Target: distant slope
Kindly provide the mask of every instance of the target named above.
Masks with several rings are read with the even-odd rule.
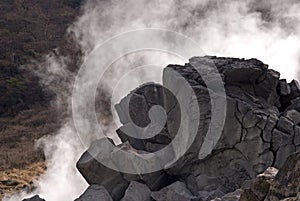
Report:
[[[39,80],[30,70],[30,64],[32,60],[40,61],[42,57],[58,47],[61,55],[74,55],[73,58],[80,53],[69,38],[65,36],[66,29],[74,20],[78,14],[81,0],[10,0],[1,0],[0,5],[0,106],[0,170],[23,166],[31,163],[35,161],[43,160],[43,153],[34,149],[34,141],[42,136],[53,133],[59,126],[57,119],[56,111],[48,105],[52,97],[51,94],[47,92],[38,84]]]

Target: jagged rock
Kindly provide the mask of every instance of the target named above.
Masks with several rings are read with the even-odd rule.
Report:
[[[283,199],[291,197],[297,197],[297,196],[300,191],[300,152],[298,152],[288,157],[285,163],[281,169],[279,171],[271,185],[268,195],[267,200],[270,201],[276,200],[276,198],[280,200]]]
[[[278,92],[280,96],[285,96],[291,93],[291,90],[289,85],[288,84],[286,79],[281,79],[283,80],[279,80],[279,83],[277,88],[278,90]]]
[[[200,191],[197,193],[197,197],[202,201],[210,201],[216,198],[219,198],[225,196],[225,193],[218,189],[211,191]]]
[[[300,112],[300,99],[298,96],[298,98],[291,100],[291,104],[287,107],[285,111],[292,110],[294,109],[295,110],[299,112]]]
[[[106,147],[108,147],[104,144],[104,140],[98,140],[94,142],[93,142],[91,146],[88,151],[85,152],[81,157],[77,163],[77,168],[79,171],[83,176],[87,182],[91,185],[95,184],[103,186],[110,192],[112,192],[115,187],[121,184],[127,183],[127,181],[123,179],[123,178],[120,172],[111,169],[99,162],[100,161],[103,160],[102,155],[102,150]],[[93,153],[93,156],[90,154]],[[100,160],[98,161],[95,159]],[[112,149],[111,152],[113,151]]]
[[[186,187],[186,185],[182,182],[177,181],[177,182],[174,183],[166,187],[159,191],[151,193],[151,197],[156,201],[175,201],[173,200],[182,201],[193,201],[197,199]]]
[[[292,109],[285,112],[285,117],[291,120],[291,122],[292,120],[294,124],[299,124],[300,122],[300,112],[296,111],[298,110]]]
[[[299,81],[294,80],[289,84],[291,91],[292,99],[295,98],[299,97],[300,95],[300,86],[298,82]]]
[[[293,135],[294,130],[293,129],[295,124],[291,121],[288,119],[284,117],[280,117],[279,121],[278,122],[277,127],[279,130],[284,132],[290,135]]]
[[[114,200],[120,200],[124,195],[126,189],[130,181],[138,181],[146,184],[152,190],[158,190],[163,187],[169,184],[173,181],[163,170],[147,174],[127,174],[118,172],[118,167],[137,168],[131,161],[135,159],[122,159],[122,164],[118,164],[119,161],[114,161],[113,155],[118,151],[129,150],[133,153],[136,152],[136,157],[139,157],[139,153],[146,153],[144,152],[140,152],[134,149],[127,144],[124,144],[118,147],[116,146],[109,151],[111,158],[103,158],[103,149],[109,150],[106,145],[104,139],[99,139],[101,140],[94,141],[88,150],[81,157],[77,163],[77,168],[79,171],[90,185],[96,184],[105,187],[108,191]],[[107,167],[101,163],[102,160],[111,161],[111,165],[115,168],[114,170]]]
[[[240,197],[242,192],[244,191],[240,189],[237,190],[231,193],[229,193],[220,198],[216,198],[210,201],[240,201]]]
[[[283,132],[276,129],[274,129],[273,132],[272,140],[273,144],[273,150],[278,150],[280,147],[288,145],[293,143],[293,136],[289,134]]]
[[[264,174],[258,175],[256,179],[253,180],[252,184],[250,189],[247,189],[242,193],[240,201],[272,201],[289,200],[293,200],[298,201],[300,197],[299,198],[300,186],[300,153],[295,153],[288,157],[282,168],[278,170],[274,168],[269,168]]]
[[[285,110],[286,108],[290,107],[291,104],[294,104],[296,98],[297,100],[300,95],[300,88],[299,83],[295,80],[292,81],[292,82],[288,84],[289,89],[290,87],[290,92],[289,94],[284,96],[284,95],[280,97],[280,100],[282,107],[281,109]]]
[[[118,134],[123,142],[128,140],[132,140],[133,136],[138,136],[140,139],[135,139],[137,143],[139,141],[143,144],[148,141],[152,142],[166,144],[170,142],[168,134],[163,129],[166,125],[162,125],[161,133],[159,132],[155,133],[155,137],[151,138],[150,136],[146,141],[141,139],[148,130],[145,129],[150,123],[154,123],[156,119],[157,120],[161,120],[156,116],[151,119],[150,111],[153,106],[160,106],[164,109],[164,94],[171,94],[168,90],[157,84],[153,83],[148,83],[139,87],[130,93],[129,95],[122,99],[120,103],[115,105],[116,110],[118,114],[120,121],[124,126],[119,130]],[[130,127],[133,124],[141,128],[140,130]],[[132,143],[132,147],[136,148],[136,143]],[[130,132],[123,132],[127,130],[130,129]],[[145,148],[140,146],[138,148],[140,149]],[[126,135],[130,133],[130,136]],[[156,135],[161,134],[158,136]]]
[[[279,81],[279,74],[273,70],[268,70],[266,65],[256,60],[244,60],[223,58],[207,57],[195,57],[190,60],[190,63],[184,66],[170,65],[165,69],[163,78],[164,86],[171,88],[179,83],[185,83],[181,80],[183,76],[190,84],[193,89],[196,93],[198,102],[201,112],[199,119],[201,120],[196,139],[184,157],[176,164],[167,171],[171,174],[189,174],[195,170],[194,175],[200,174],[204,174],[211,177],[217,177],[224,181],[219,183],[227,187],[229,192],[237,185],[241,186],[242,182],[247,179],[254,178],[257,174],[262,173],[265,169],[273,164],[275,159],[274,152],[270,151],[273,131],[277,124],[280,114],[277,108],[279,105],[279,96],[277,93],[277,88]],[[203,139],[207,131],[211,112],[208,90],[210,90],[210,94],[218,93],[210,89],[206,90],[203,81],[194,69],[215,64],[223,77],[227,94],[227,112],[223,132],[211,156],[199,163],[198,154],[203,142]],[[177,133],[172,130],[173,126],[180,124],[180,121],[174,121],[175,117],[169,117],[173,121],[167,123],[168,131],[171,137]],[[281,129],[291,131],[291,140],[293,135],[291,127],[279,124]],[[183,88],[177,88],[177,96],[183,95],[187,96]],[[169,111],[168,116],[178,116],[178,112]],[[283,146],[281,141],[277,141],[277,148]],[[172,73],[175,69],[182,77]],[[292,144],[292,141],[287,141],[283,145]],[[188,115],[182,118],[192,120]],[[168,105],[167,97],[164,104]],[[217,168],[210,168],[213,166]]]
[[[95,185],[90,185],[92,186],[88,187],[86,191],[78,198],[74,201],[94,201],[98,200],[105,201],[113,201],[111,197],[107,191],[103,186]]]
[[[131,181],[126,191],[124,197],[120,200],[123,201],[151,201],[151,197],[150,196],[151,192],[148,186],[144,184],[139,183],[134,181]]]
[[[130,196],[130,191],[138,193],[138,187],[129,188],[125,191],[129,183],[136,187],[136,181],[153,191],[150,196],[156,201],[165,200],[229,200],[238,200],[242,190],[241,201],[265,199],[270,188],[272,188],[275,169],[266,169],[272,166],[280,169],[288,156],[300,148],[300,112],[300,89],[298,83],[294,81],[288,84],[285,80],[279,80],[279,73],[269,69],[267,65],[255,59],[246,60],[242,59],[209,57],[192,57],[189,62],[183,66],[177,65],[170,65],[163,70],[163,86],[153,83],[148,83],[139,87],[123,99],[115,106],[122,125],[116,132],[124,144],[111,147],[109,158],[101,158],[101,150],[94,147],[106,147],[100,141],[93,143],[90,149],[103,160],[108,160],[116,167],[126,168],[138,172],[139,168],[132,162],[135,157],[145,159],[143,153],[155,155],[157,151],[163,151],[172,142],[171,151],[156,164],[147,165],[161,165],[161,171],[145,174],[135,174],[120,173],[95,162],[89,153],[85,153],[77,164],[79,170],[90,184],[94,183],[105,186],[115,201]],[[211,129],[209,125],[215,112],[219,115],[223,114],[225,123],[223,127],[213,120]],[[124,151],[136,154],[124,158],[122,162],[114,160],[113,156]],[[222,95],[218,82],[214,76],[219,73],[225,87],[226,95]],[[207,141],[206,134],[220,128],[220,136],[210,136]],[[216,103],[226,101],[226,107],[211,107]],[[175,154],[179,150],[185,151],[182,157]],[[194,140],[188,135],[195,131]],[[214,149],[201,149],[205,146]],[[196,70],[202,70],[201,76]],[[215,65],[218,71],[212,70]],[[199,114],[195,108],[199,108]],[[100,172],[104,174],[97,175]]]
[[[250,196],[252,200],[252,197],[256,197],[254,198],[258,200],[263,200],[265,199],[270,187],[271,183],[275,177],[278,172],[279,171],[275,168],[269,168],[262,174],[258,175],[256,179],[254,179],[250,189],[248,190],[246,190],[246,194],[242,194],[241,199],[242,201],[246,195],[249,196],[250,194],[254,196]]]
[[[38,196],[40,195],[36,195],[32,197],[27,199],[23,199],[23,201],[46,201]]]

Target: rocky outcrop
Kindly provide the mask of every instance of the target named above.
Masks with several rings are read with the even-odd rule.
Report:
[[[120,121],[123,125],[117,132],[123,144],[110,146],[108,151],[109,155],[103,158],[101,150],[107,146],[104,138],[93,143],[87,152],[83,154],[77,165],[78,169],[89,184],[103,185],[108,191],[114,200],[125,200],[133,194],[146,200],[150,198],[148,187],[152,191],[151,198],[157,201],[164,200],[239,200],[241,194],[259,188],[254,197],[261,199],[270,188],[275,188],[275,182],[271,179],[275,169],[269,169],[263,175],[256,177],[261,174],[269,167],[281,168],[286,169],[284,163],[288,156],[300,149],[300,137],[299,116],[300,112],[299,85],[296,81],[289,83],[285,80],[280,80],[278,72],[268,69],[268,66],[255,59],[248,60],[231,58],[203,57],[193,57],[186,66],[170,65],[165,68],[163,76],[163,86],[153,83],[144,84],[133,91],[116,106]],[[168,155],[159,162],[161,169],[147,174],[130,174],[122,172],[122,168],[126,167],[137,172],[140,170],[133,161],[137,158],[147,161],[146,155],[159,153],[168,149]],[[114,160],[114,156],[117,152],[129,151],[133,158],[124,158],[122,162]],[[214,114],[224,115],[224,126],[220,125],[214,119]],[[219,87],[217,77],[219,73],[227,95],[225,97]],[[98,162],[102,160],[111,161],[114,170]],[[220,137],[211,134],[221,127]],[[177,152],[187,148],[182,157],[178,157]],[[191,140],[190,135],[191,131],[196,131],[195,138]],[[217,105],[226,101],[226,109]],[[248,184],[253,178],[257,178],[252,185]],[[246,189],[247,181],[249,189],[244,192],[242,188]],[[195,111],[195,107],[199,108],[199,115]],[[178,142],[177,136],[183,134]],[[168,145],[177,140],[177,144]],[[202,71],[200,76],[197,70]],[[214,149],[209,151],[209,146]],[[278,186],[283,185],[281,181]],[[218,72],[212,69],[217,68]]]
[[[241,201],[281,201],[285,200],[296,201],[300,200],[300,152],[299,152],[292,155],[287,159],[282,168],[278,171],[273,168],[269,169],[263,174],[257,176],[257,178],[253,180],[250,188],[244,190],[244,191],[241,195]]]

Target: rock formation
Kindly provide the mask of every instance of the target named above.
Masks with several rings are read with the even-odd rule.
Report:
[[[169,65],[164,69],[163,84],[148,83],[139,87],[124,98],[115,106],[123,126],[116,131],[123,143],[115,146],[112,140],[108,140],[113,146],[107,146],[107,139],[100,139],[92,143],[88,151],[83,154],[77,164],[77,168],[91,186],[78,200],[89,200],[88,194],[104,196],[106,200],[123,201],[131,200],[180,201],[205,201],[209,200],[220,201],[239,200],[243,201],[280,200],[290,197],[294,200],[299,200],[299,153],[288,158],[288,156],[300,150],[300,86],[296,80],[289,83],[285,80],[281,80],[278,72],[271,70],[259,60],[252,59],[220,58],[207,56],[191,58],[189,62],[183,66],[175,65]],[[137,172],[141,169],[134,163],[135,159],[147,160],[147,156],[155,154],[166,149],[170,152],[158,163],[163,167],[155,172],[135,174],[121,172],[121,168],[128,168]],[[128,152],[133,153],[133,158],[123,158],[122,162],[115,160],[114,156],[121,152]],[[224,126],[214,122],[210,126],[215,114],[224,115]],[[226,95],[225,97],[218,86],[218,73],[224,84]],[[114,170],[97,161],[110,161]],[[220,138],[216,135],[209,136],[215,130],[221,127]],[[218,103],[227,101],[226,108],[216,107]],[[183,156],[178,157],[177,153],[181,148],[186,148]],[[195,138],[190,141],[190,134],[196,130]],[[109,155],[104,157],[102,151],[107,148]],[[178,142],[178,133],[183,135]],[[195,108],[199,108],[199,114],[195,112]],[[177,140],[177,144],[168,145]],[[215,66],[219,72],[212,70]],[[208,147],[213,147],[212,152]],[[158,164],[147,164],[154,166]]]
[[[163,76],[163,85],[150,83],[140,86],[121,101],[116,107],[120,120],[123,125],[117,132],[123,144],[115,146],[111,151],[112,154],[121,150],[129,150],[139,157],[144,153],[152,153],[164,149],[176,136],[182,120],[189,119],[185,125],[189,130],[193,129],[191,121],[198,119],[197,132],[195,139],[187,150],[184,156],[171,165],[153,173],[137,175],[126,174],[108,168],[94,159],[89,152],[84,153],[76,166],[90,185],[96,184],[104,186],[112,196],[113,200],[129,200],[128,196],[140,193],[141,200],[147,200],[151,198],[156,201],[165,200],[211,200],[217,198],[225,200],[234,197],[238,199],[241,190],[235,191],[241,188],[245,182],[255,178],[269,167],[281,168],[289,155],[300,150],[300,98],[300,87],[296,80],[289,83],[285,80],[280,80],[278,72],[268,69],[268,66],[255,59],[248,60],[231,58],[203,57],[193,57],[186,66],[170,65],[165,68]],[[216,71],[210,70],[216,66],[224,83],[227,105],[225,122],[221,136],[212,152],[204,158],[199,158],[199,153],[204,143],[212,116],[212,112],[218,112],[218,108],[212,108],[213,98],[223,100],[217,88],[207,88],[207,79],[212,84],[215,80],[213,75]],[[193,89],[200,111],[200,116],[193,117],[193,106],[189,102],[194,96],[183,87],[186,83]],[[100,139],[92,144],[90,150],[97,154],[93,155],[101,157],[101,150],[96,148],[105,146],[104,141]],[[161,106],[165,111],[168,117],[156,117],[152,114],[154,106]],[[157,135],[140,139],[135,136],[147,135],[161,126]],[[187,110],[182,112],[178,98],[187,100]],[[198,74],[197,69],[201,69],[202,75]],[[164,126],[159,125],[159,122],[165,122]],[[264,183],[268,186],[268,178]],[[126,165],[131,162],[123,161]],[[175,158],[169,157],[170,161]],[[153,123],[152,127],[147,126]],[[137,125],[138,129],[132,125]]]

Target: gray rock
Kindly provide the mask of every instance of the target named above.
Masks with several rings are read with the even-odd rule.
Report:
[[[285,112],[289,111],[290,110],[295,110],[299,112],[300,112],[300,99],[298,96],[298,98],[291,100],[288,106],[285,110]]]
[[[299,146],[300,144],[300,127],[299,126],[295,126],[294,133],[295,131],[294,144],[295,146]]]
[[[124,197],[120,200],[123,201],[151,201],[151,197],[150,196],[151,192],[149,188],[144,184],[139,183],[134,181],[131,181],[126,191]]]
[[[27,199],[23,199],[23,201],[46,201],[38,196],[40,195],[36,195],[32,197]]]
[[[133,91],[127,96],[121,100],[119,104],[115,105],[116,110],[119,116],[120,121],[123,125],[117,132],[122,142],[128,141],[132,147],[139,150],[143,150],[148,151],[145,144],[150,143],[161,144],[162,147],[170,143],[171,142],[171,138],[166,130],[166,125],[163,125],[164,115],[155,115],[151,117],[151,111],[155,107],[159,106],[167,113],[169,109],[165,106],[164,99],[166,95],[177,103],[176,98],[168,90],[157,84],[153,83],[148,83],[139,87]],[[175,111],[179,111],[178,107]],[[148,135],[154,137],[147,137]]]
[[[285,117],[292,121],[293,121],[294,124],[299,124],[300,122],[300,112],[296,111],[298,110],[292,109],[285,112]]]
[[[242,192],[240,197],[241,201],[259,200],[264,200],[266,197],[269,191],[271,184],[275,177],[278,172],[279,171],[275,168],[271,168],[273,167],[269,168],[263,173],[257,176],[252,182],[250,189],[247,189]]]
[[[280,118],[277,125],[277,129],[290,135],[293,135],[294,133],[294,125],[295,125],[292,121],[285,117],[280,117]]]
[[[299,200],[299,196],[300,188],[299,184],[300,182],[300,153],[295,153],[289,156],[283,166],[279,170],[272,168],[267,169],[264,174],[258,175],[256,179],[254,179],[251,185],[251,189],[246,189],[241,193],[240,201],[265,201],[286,200],[286,201],[290,200],[295,201]]]
[[[119,184],[128,182],[123,179],[123,178],[120,172],[111,169],[107,167],[100,162],[103,160],[111,160],[108,158],[103,158],[103,154],[102,151],[107,148],[105,148],[105,143],[104,139],[102,139],[93,142],[88,151],[85,152],[81,157],[77,163],[77,168],[79,171],[90,185],[96,184],[102,186],[103,186],[110,192]],[[108,151],[112,153],[113,150]],[[90,154],[92,153],[93,155]]]
[[[240,197],[243,191],[244,190],[238,189],[236,191],[229,193],[220,198],[216,198],[210,201],[240,201]]]
[[[153,192],[151,193],[151,197],[156,201],[172,201],[176,200],[181,201],[191,201],[196,199],[196,197],[192,195],[192,193],[187,189],[185,184],[182,182],[177,181],[177,182],[174,183],[164,188],[159,191]]]
[[[289,84],[291,90],[292,98],[295,98],[300,96],[300,86],[298,82],[299,81],[294,80],[290,83]]]
[[[173,181],[169,177],[163,170],[147,174],[128,174],[122,173],[118,171],[119,167],[125,167],[132,170],[136,169],[136,172],[140,172],[137,168],[133,162],[132,164],[133,158],[122,159],[122,164],[118,164],[121,162],[115,160],[113,156],[120,151],[129,151],[132,153],[136,153],[135,157],[140,157],[140,153],[147,153],[145,152],[141,152],[134,149],[128,144],[123,144],[117,147],[115,146],[110,151],[105,143],[104,139],[94,141],[88,151],[83,154],[77,163],[77,168],[82,175],[85,179],[90,185],[96,184],[105,187],[108,191],[114,200],[120,200],[124,195],[126,189],[130,181],[136,181],[144,183],[149,186],[150,190],[158,190],[163,187],[171,183]],[[100,163],[103,160],[110,161],[110,165],[115,168],[115,170],[111,169]],[[103,157],[103,151],[104,149],[110,153],[108,158]]]
[[[285,198],[293,197],[297,197],[297,196],[300,191],[300,153],[299,152],[289,156],[283,166],[279,171],[271,185],[267,199],[268,201],[275,200],[272,198],[276,197],[280,199]]]
[[[279,80],[279,83],[277,89],[280,96],[285,96],[291,93],[291,90],[289,85],[288,84],[286,79],[281,79],[283,80]]]
[[[296,147],[292,144],[288,144],[290,145],[283,146],[279,148],[276,155],[277,157],[274,164],[274,167],[278,168],[282,167],[284,163],[286,160],[287,156],[289,156],[295,152],[296,151]]]
[[[88,187],[86,191],[78,198],[74,201],[94,201],[98,200],[105,201],[113,201],[111,197],[107,191],[103,186],[95,185],[90,185],[92,186]]]
[[[289,134],[287,134],[276,129],[274,129],[272,138],[272,149],[276,151],[281,147],[293,144],[293,136]]]
[[[271,184],[265,173],[264,177],[255,177],[264,172],[269,166],[282,167],[288,155],[300,149],[300,117],[300,88],[296,80],[287,85],[286,80],[279,80],[279,73],[269,69],[267,65],[255,59],[250,60],[230,58],[220,58],[207,56],[191,58],[189,62],[183,66],[177,65],[170,65],[163,70],[163,86],[153,83],[148,83],[139,87],[123,99],[116,107],[120,120],[123,125],[117,132],[123,144],[109,150],[111,157],[123,151],[130,151],[136,155],[124,158],[122,162],[108,158],[101,158],[101,151],[91,147],[101,160],[108,160],[116,167],[126,167],[127,169],[140,171],[131,161],[135,158],[147,160],[141,153],[148,153],[155,154],[172,142],[174,143],[168,153],[166,158],[162,157],[156,164],[149,162],[149,168],[153,165],[160,165],[162,170],[148,174],[133,175],[110,170],[95,161],[88,153],[84,154],[76,166],[90,184],[97,184],[105,186],[115,201],[123,196],[129,182],[134,181],[145,184],[153,191],[151,195],[154,200],[173,200],[238,199],[238,194],[229,194],[240,188],[245,189],[241,198],[248,200],[258,200],[263,198]],[[225,124],[222,128],[216,121],[212,121],[212,127],[208,128],[214,113],[224,115]],[[226,97],[222,96],[214,75],[220,74],[226,91]],[[212,112],[214,103],[227,100],[227,107],[217,108]],[[160,114],[153,115],[154,106],[164,110],[166,117]],[[175,181],[186,181],[179,184],[175,182],[177,190],[173,190],[169,185]],[[185,150],[184,155],[178,157],[175,153],[179,150]],[[206,135],[220,129],[218,135]],[[183,133],[180,139],[174,142],[179,133]],[[195,140],[188,135],[195,132]],[[103,148],[100,141],[94,143]],[[202,71],[202,75],[198,74],[197,69]],[[199,108],[200,114],[196,112],[195,108]],[[212,70],[215,66],[218,72]],[[167,167],[164,162],[169,162]],[[247,180],[249,185],[244,185]],[[249,181],[253,181],[250,186]],[[97,175],[100,172],[104,174]]]

